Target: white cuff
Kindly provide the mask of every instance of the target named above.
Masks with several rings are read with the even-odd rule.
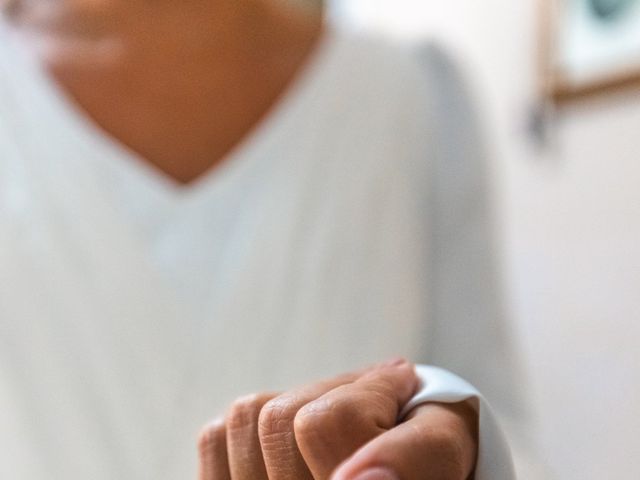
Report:
[[[419,405],[430,402],[455,403],[473,398],[477,399],[479,407],[479,448],[475,476],[475,480],[515,480],[516,477],[510,450],[505,437],[498,424],[494,415],[485,399],[474,387],[461,378],[443,369],[437,367],[418,365],[416,371],[422,383],[422,387],[401,412],[401,418],[405,416],[414,408]]]

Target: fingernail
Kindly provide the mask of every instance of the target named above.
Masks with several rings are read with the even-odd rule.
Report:
[[[354,480],[399,480],[399,477],[392,471],[386,468],[374,468],[363,471],[359,474],[352,479]]]

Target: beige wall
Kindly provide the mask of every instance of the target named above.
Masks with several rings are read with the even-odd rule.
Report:
[[[495,203],[499,219],[504,279],[510,313],[518,334],[517,345],[524,353],[530,377],[523,383],[538,415],[535,433],[542,459],[552,471],[544,474],[545,479],[578,480],[640,477],[640,419],[640,180],[640,91],[582,102],[558,112],[549,146],[538,149],[527,134],[527,113],[535,102],[536,55],[535,20],[537,0],[447,0],[336,0],[337,6],[350,6],[343,12],[408,37],[437,37],[449,46],[463,66],[473,84],[480,105],[484,112],[487,132],[493,147],[493,177],[496,188]]]

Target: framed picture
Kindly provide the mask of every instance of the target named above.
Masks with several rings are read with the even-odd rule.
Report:
[[[633,86],[640,88],[640,0],[540,0],[542,4],[543,52],[544,79],[546,94],[559,103],[577,98]]]

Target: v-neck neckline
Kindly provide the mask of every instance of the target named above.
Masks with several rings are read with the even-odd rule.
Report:
[[[174,182],[115,139],[104,132],[79,108],[43,69],[30,52],[24,52],[24,46],[13,41],[9,52],[27,85],[17,88],[25,94],[26,107],[34,118],[44,116],[53,128],[41,133],[43,142],[53,144],[57,143],[56,137],[64,142],[69,153],[65,155],[66,168],[85,173],[97,195],[103,198],[122,234],[162,283],[163,287],[171,289],[177,300],[184,301],[159,266],[158,259],[153,252],[169,234],[178,230],[188,233],[190,228],[198,225],[211,211],[210,205],[224,204],[242,194],[242,186],[262,181],[265,171],[273,172],[275,167],[291,165],[280,160],[295,157],[295,153],[285,149],[311,119],[305,117],[317,107],[317,100],[325,89],[331,86],[336,73],[341,71],[349,38],[347,33],[326,25],[315,49],[275,106],[234,150],[221,165],[187,187]],[[0,33],[15,33],[9,28],[4,31],[0,19]]]
[[[50,111],[56,114],[60,131],[82,143],[95,153],[95,158],[110,163],[109,168],[115,168],[133,183],[142,184],[160,200],[174,204],[187,203],[209,191],[218,189],[233,182],[256,161],[263,157],[265,152],[284,135],[290,135],[292,127],[302,121],[297,116],[305,111],[304,104],[323,83],[322,71],[330,71],[329,64],[334,60],[339,33],[326,23],[314,48],[275,103],[262,117],[237,143],[218,165],[206,171],[188,184],[181,183],[159,169],[110,134],[104,131],[38,63],[31,57],[33,79]],[[14,33],[9,25],[9,32]]]

